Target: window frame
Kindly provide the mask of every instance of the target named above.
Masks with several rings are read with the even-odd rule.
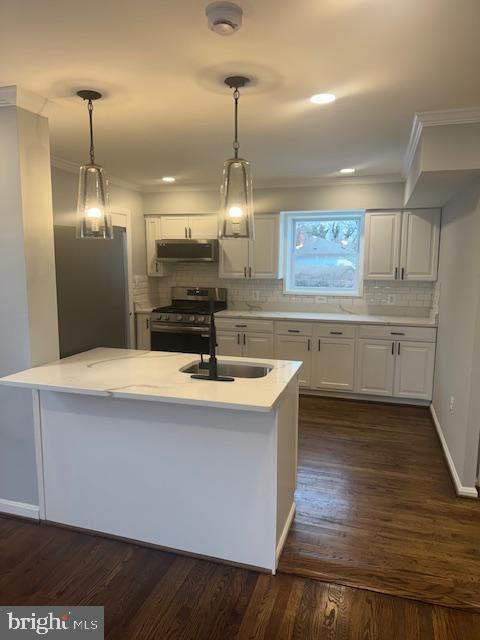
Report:
[[[346,298],[358,298],[363,296],[364,280],[363,275],[364,249],[365,209],[343,210],[329,210],[282,212],[281,216],[283,233],[282,234],[283,272],[283,291],[284,295],[333,297]],[[358,253],[358,275],[356,290],[308,288],[292,287],[293,277],[293,259],[294,251],[293,244],[295,236],[295,225],[297,221],[330,220],[334,217],[359,220],[360,226]]]

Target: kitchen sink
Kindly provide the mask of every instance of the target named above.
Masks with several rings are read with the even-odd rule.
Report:
[[[218,362],[218,375],[236,378],[258,378],[265,377],[268,373],[272,371],[273,367],[271,366],[259,363],[257,364],[245,364],[222,362]],[[180,369],[181,372],[188,374],[205,375],[203,376],[208,377],[208,364],[206,361],[203,365],[199,360]]]

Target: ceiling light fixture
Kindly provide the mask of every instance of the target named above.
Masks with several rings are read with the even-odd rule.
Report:
[[[171,176],[165,176],[161,178],[164,183],[174,183],[176,180],[176,178]]]
[[[344,168],[340,170],[340,173],[345,174],[350,174],[355,173],[356,169],[354,168]]]
[[[234,157],[229,159],[224,163],[223,182],[221,190],[222,202],[219,219],[219,238],[243,238],[254,239],[253,198],[253,191],[250,162],[238,156],[239,147],[238,134],[238,105],[240,94],[239,89],[249,83],[251,79],[241,76],[233,76],[225,79],[225,84],[233,89],[234,107],[234,140],[233,145]]]
[[[328,93],[321,93],[319,94],[315,94],[310,97],[310,101],[315,104],[328,104],[333,102],[336,100],[336,96],[334,94]]]
[[[242,24],[243,11],[239,6],[231,2],[213,2],[206,7],[206,15],[208,19],[209,28],[220,36],[229,36],[238,31]]]
[[[90,138],[90,163],[81,166],[79,173],[79,183],[77,207],[77,216],[76,237],[80,239],[88,238],[113,239],[113,229],[108,200],[108,182],[102,167],[96,164],[93,135],[93,102],[103,96],[98,92],[91,90],[80,90],[76,94],[88,103],[88,107]]]

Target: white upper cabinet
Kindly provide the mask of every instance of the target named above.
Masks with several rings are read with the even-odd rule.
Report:
[[[422,211],[408,211],[403,213],[400,269],[401,267],[400,277],[405,280],[416,281],[433,281],[437,279],[440,226],[440,210],[424,210]]]
[[[170,216],[162,216],[158,219],[160,224],[160,239],[186,239],[188,236],[188,216],[182,216],[172,215]]]
[[[366,212],[364,271],[364,279],[369,280],[392,280],[435,281],[437,277],[440,224],[440,209],[398,212]]]
[[[195,215],[188,218],[189,237],[192,239],[215,239],[218,235],[218,219],[216,215]]]
[[[161,239],[215,239],[218,234],[218,230],[217,215],[192,215],[188,216],[178,215],[159,216],[160,225]]]
[[[367,212],[365,223],[365,242],[364,269],[365,279],[378,280],[395,280],[398,276],[400,249],[401,227],[402,212]]]
[[[280,277],[279,262],[279,214],[257,214],[255,218],[255,241],[250,241],[243,239],[225,239],[220,242],[219,277],[226,278],[278,279]]]
[[[146,237],[146,247],[147,269],[147,276],[158,277],[166,275],[166,266],[156,261],[156,240],[161,238],[160,219],[154,217],[145,219]]]

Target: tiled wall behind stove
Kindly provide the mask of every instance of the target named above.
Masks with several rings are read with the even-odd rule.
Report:
[[[193,286],[191,285],[226,287],[228,292],[229,307],[244,308],[251,305],[273,309],[323,311],[329,306],[339,306],[352,307],[357,311],[371,311],[375,307],[389,307],[381,311],[386,315],[392,313],[404,313],[406,309],[413,315],[429,315],[435,300],[435,283],[393,282],[369,281],[364,283],[364,295],[358,298],[349,298],[327,297],[327,303],[317,303],[315,296],[287,295],[283,294],[283,280],[257,280],[223,279],[217,278],[217,264],[178,264],[170,266],[171,275],[157,279],[137,276],[139,283],[135,289],[135,300],[145,303],[149,300],[161,304],[168,303],[170,299],[170,289],[174,286]]]

